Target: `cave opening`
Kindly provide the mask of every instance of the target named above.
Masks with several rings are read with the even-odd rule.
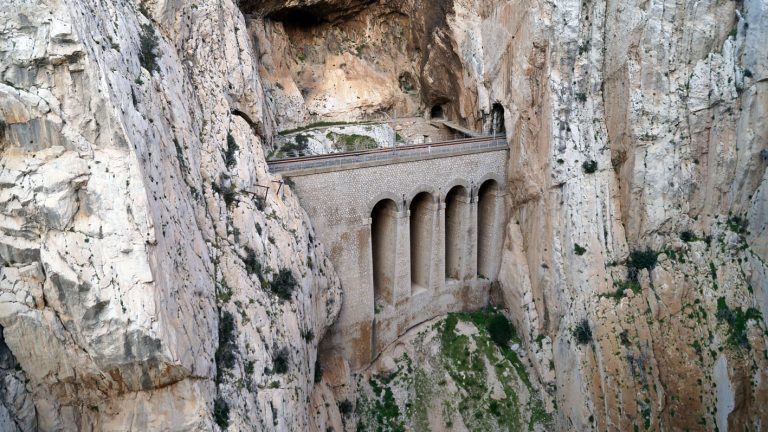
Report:
[[[444,110],[442,105],[438,104],[436,104],[431,108],[430,113],[430,118],[433,119],[444,119]]]
[[[494,103],[492,107],[491,116],[491,134],[505,134],[504,110],[503,106],[499,103]]]
[[[281,22],[286,29],[290,28],[300,30],[305,30],[308,28],[315,27],[322,24],[326,21],[320,16],[307,9],[295,8],[289,8],[276,11],[266,16],[268,19]]]

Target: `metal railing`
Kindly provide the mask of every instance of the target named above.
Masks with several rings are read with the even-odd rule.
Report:
[[[469,152],[494,151],[508,148],[505,134],[481,137],[415,145],[406,145],[352,152],[309,156],[268,161],[268,165],[272,173],[280,173],[316,169],[342,167],[346,165],[375,162],[395,161],[402,159],[412,159],[442,157]]]

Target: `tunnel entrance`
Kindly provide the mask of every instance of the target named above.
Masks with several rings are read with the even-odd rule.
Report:
[[[494,235],[499,235],[497,232],[497,205],[498,183],[494,180],[487,180],[481,186],[478,193],[478,206],[477,229],[478,235],[477,242],[477,272],[478,276],[489,279],[495,276],[493,273],[496,260],[494,256]]]
[[[502,105],[498,103],[494,103],[492,107],[491,118],[491,134],[505,134],[504,113],[504,109]]]
[[[432,249],[434,225],[434,208],[435,204],[432,195],[426,192],[422,192],[415,196],[410,206],[410,248],[412,293],[429,288],[430,282],[430,278],[432,262]]]
[[[371,213],[371,236],[374,300],[374,310],[379,310],[392,303],[394,288],[396,233],[396,222],[397,208],[395,202],[390,199],[386,199],[377,203]]]
[[[470,205],[470,196],[468,190],[462,186],[455,186],[450,190],[446,196],[445,221],[445,275],[446,279],[462,279],[463,275],[462,270],[465,264],[465,246],[468,242],[468,237]]]
[[[444,111],[443,106],[438,104],[433,106],[430,111],[430,119],[444,119]]]

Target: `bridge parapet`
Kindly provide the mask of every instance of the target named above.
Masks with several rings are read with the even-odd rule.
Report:
[[[268,161],[270,171],[288,176],[313,174],[318,173],[400,163],[411,161],[446,157],[505,149],[509,146],[504,136],[487,136],[482,137],[416,145],[396,146],[391,148],[370,150],[355,152],[320,155]]]

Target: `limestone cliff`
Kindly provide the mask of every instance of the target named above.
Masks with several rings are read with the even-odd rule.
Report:
[[[0,426],[4,430],[210,430],[228,425],[231,430],[355,429],[356,421],[342,416],[344,397],[365,399],[372,390],[356,383],[343,364],[324,364],[322,378],[315,372],[317,347],[343,301],[337,278],[290,188],[274,183],[264,161],[275,132],[318,121],[380,119],[424,113],[439,105],[453,121],[475,129],[487,128],[493,104],[503,105],[510,148],[507,223],[497,299],[518,329],[525,366],[557,430],[704,429],[758,430],[767,423],[768,205],[768,4],[765,0],[637,1],[442,0],[437,2],[334,0],[184,2],[180,1],[4,0],[0,11],[0,340]],[[405,339],[406,352],[417,353],[420,343]]]
[[[2,414],[3,430],[205,430],[227,423],[239,429],[305,429],[316,345],[333,320],[341,301],[337,280],[290,190],[273,183],[264,163],[262,138],[272,126],[265,115],[259,75],[242,15],[232,2],[18,2],[5,2],[0,11],[2,146],[0,205],[2,209],[0,323],[12,359],[3,362]]]

